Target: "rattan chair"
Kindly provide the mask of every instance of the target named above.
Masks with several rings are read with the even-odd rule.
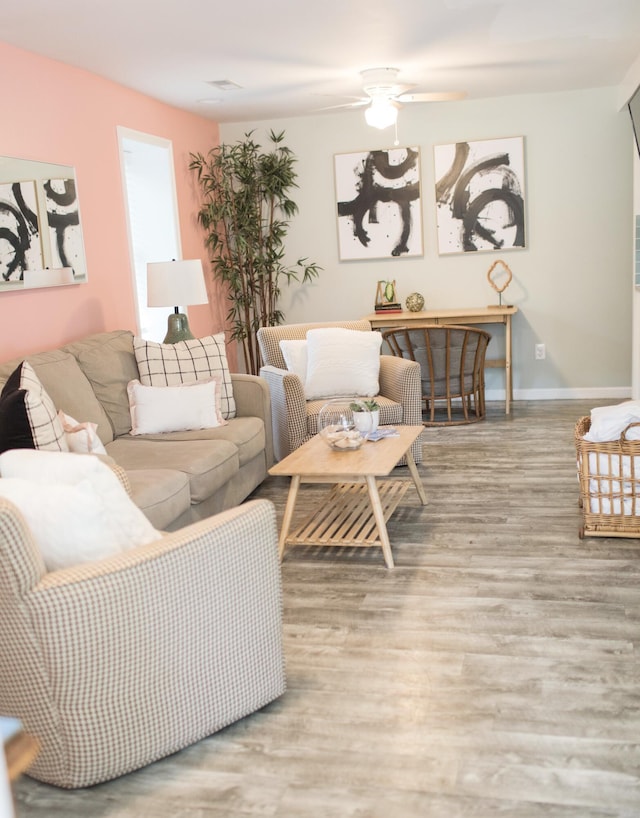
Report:
[[[486,350],[492,335],[475,327],[455,325],[430,325],[420,328],[395,328],[383,332],[383,338],[393,355],[416,361],[420,364],[422,388],[426,417],[423,421],[425,425],[454,425],[478,421],[486,416],[484,371]],[[446,411],[436,413],[436,404],[444,402]]]

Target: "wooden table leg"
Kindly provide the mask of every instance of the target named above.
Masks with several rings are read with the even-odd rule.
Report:
[[[511,402],[513,398],[512,370],[511,363],[512,334],[511,329],[511,315],[506,315],[505,318],[505,402],[505,414],[510,415]]]
[[[386,566],[390,569],[394,567],[394,563],[383,510],[375,478],[370,475],[366,475],[366,481],[373,514],[377,527]]]
[[[290,528],[301,479],[300,475],[293,475],[290,482],[289,491],[286,503],[279,541],[279,555],[281,561],[283,557],[286,541]]]
[[[417,468],[411,449],[408,449],[405,455],[408,467],[410,472],[422,505],[427,505],[427,497],[421,480]]]

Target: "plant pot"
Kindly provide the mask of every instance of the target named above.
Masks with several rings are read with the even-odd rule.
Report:
[[[355,427],[364,435],[377,430],[379,423],[379,409],[361,412],[354,412],[353,416]]]

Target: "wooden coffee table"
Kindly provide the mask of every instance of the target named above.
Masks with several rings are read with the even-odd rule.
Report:
[[[387,477],[405,454],[407,465],[422,504],[426,504],[427,500],[410,447],[425,429],[421,426],[397,426],[398,436],[384,438],[374,442],[368,440],[357,450],[336,451],[330,448],[318,434],[268,470],[272,476],[291,476],[290,484],[279,541],[280,558],[288,545],[303,545],[381,547],[387,568],[392,568],[394,564],[386,523],[410,486],[410,481],[396,479],[377,482],[376,478]],[[321,506],[315,510],[291,533],[290,529],[300,483],[333,483],[333,488]]]

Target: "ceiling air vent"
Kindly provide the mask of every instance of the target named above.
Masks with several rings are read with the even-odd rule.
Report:
[[[227,79],[212,81],[207,81],[207,85],[208,84],[222,91],[228,91],[237,90],[243,88],[239,84]]]

